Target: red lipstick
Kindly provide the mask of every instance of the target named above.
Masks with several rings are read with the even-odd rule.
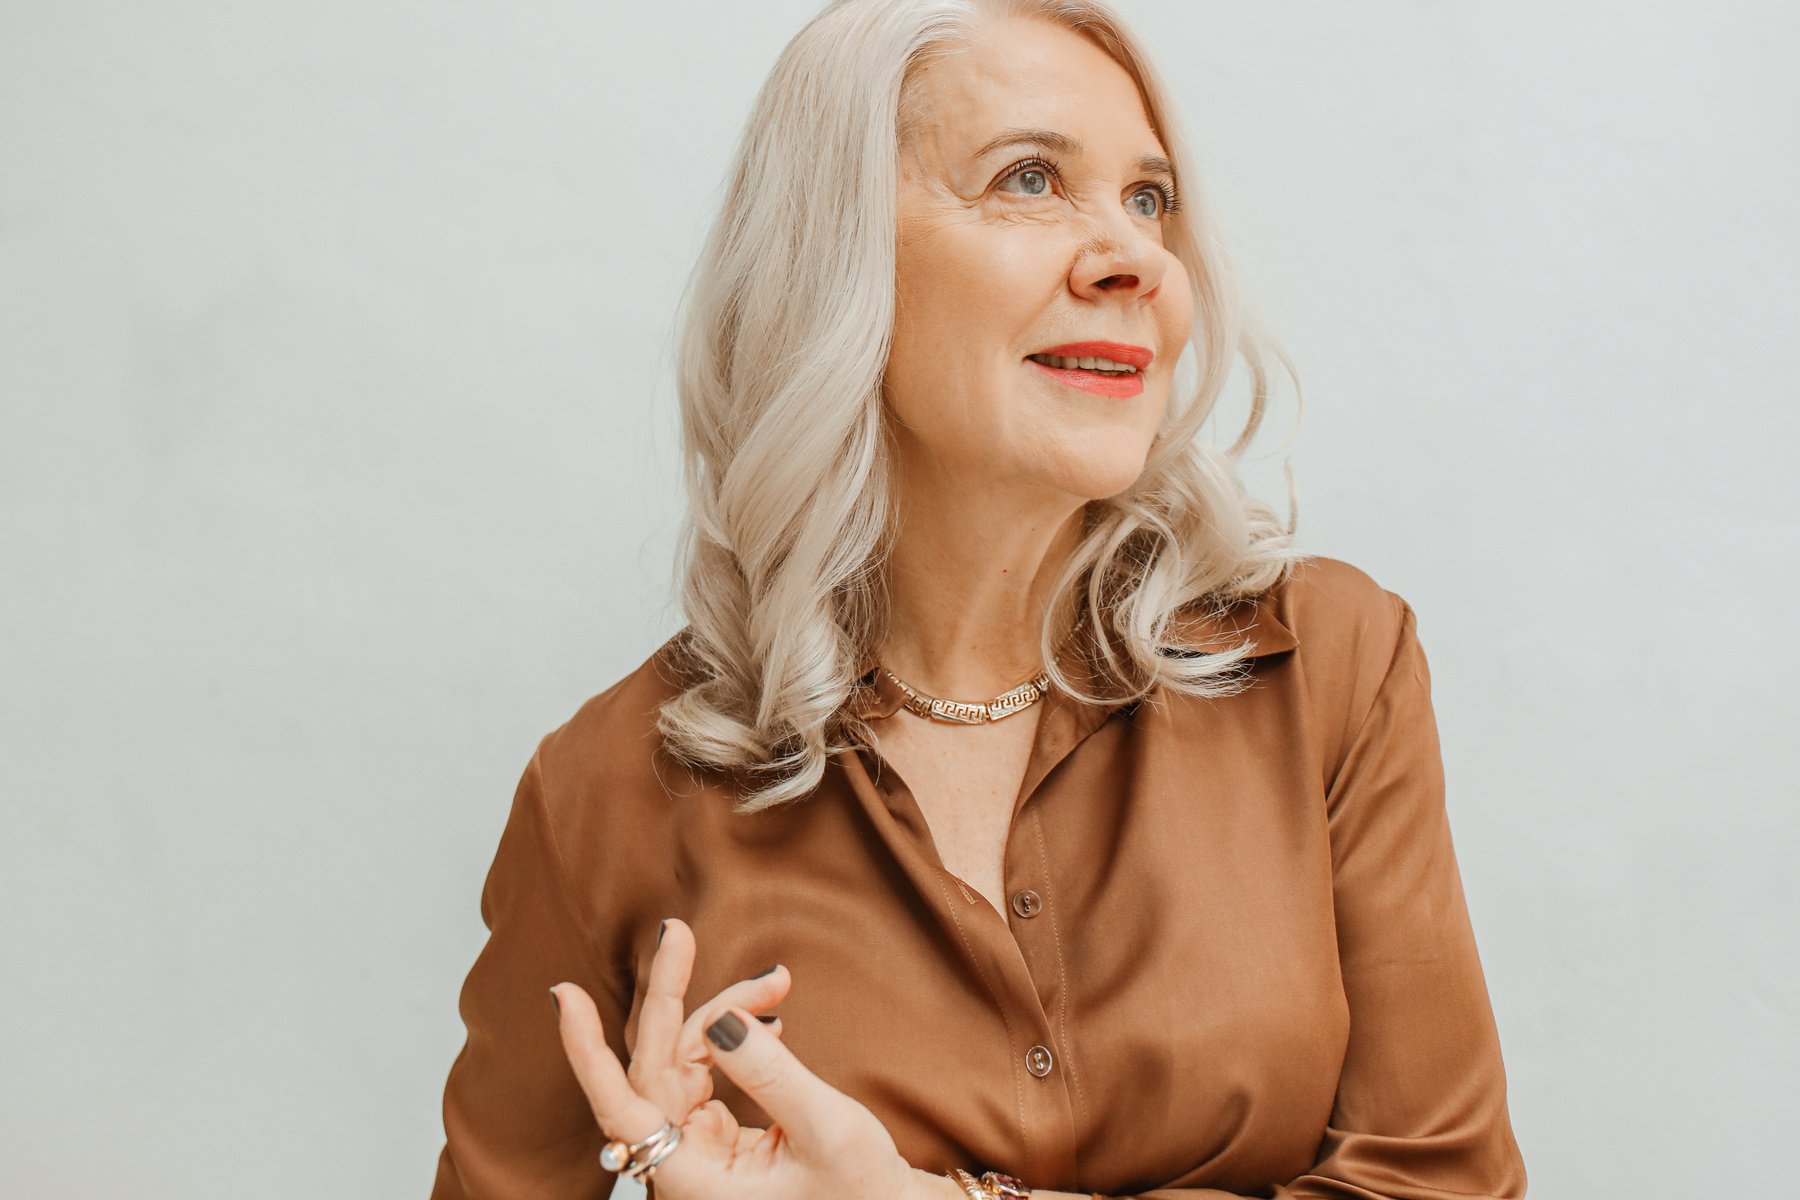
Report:
[[[1065,344],[1039,351],[1038,355],[1065,359],[1104,358],[1125,366],[1136,368],[1135,373],[1118,375],[1102,374],[1089,369],[1055,367],[1036,361],[1035,357],[1026,359],[1037,369],[1060,382],[1110,398],[1126,399],[1140,395],[1144,388],[1142,371],[1154,360],[1154,353],[1146,347],[1098,341]]]
[[[1068,344],[1045,349],[1037,353],[1061,357],[1103,357],[1121,364],[1137,368],[1140,372],[1149,366],[1154,358],[1153,352],[1146,347],[1115,343],[1095,341]]]

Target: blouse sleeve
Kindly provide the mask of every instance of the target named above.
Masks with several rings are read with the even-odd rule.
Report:
[[[1474,1197],[1515,1198],[1525,1195],[1524,1167],[1510,1127],[1499,1042],[1466,908],[1444,804],[1443,773],[1425,660],[1410,607],[1390,596],[1399,611],[1399,637],[1385,677],[1343,756],[1326,798],[1333,856],[1336,927],[1343,986],[1350,1013],[1350,1032],[1333,1111],[1312,1169],[1274,1192],[1285,1200],[1470,1200]],[[1225,1192],[1170,1188],[1147,1194],[1165,1200],[1197,1200]]]
[[[460,1012],[467,1030],[466,1042],[448,1077],[443,1110],[447,1141],[439,1161],[431,1200],[596,1200],[610,1195],[613,1177],[598,1166],[601,1135],[561,1047],[550,987],[564,981],[579,983],[594,998],[615,1053],[625,1058],[621,1035],[628,1000],[600,969],[593,938],[581,927],[543,797],[539,759],[535,756],[522,779],[482,895],[482,915],[491,935],[461,990]]]

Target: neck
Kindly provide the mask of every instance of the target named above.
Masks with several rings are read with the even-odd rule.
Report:
[[[881,664],[919,691],[948,699],[986,700],[1034,677],[1044,666],[1041,649],[1043,623],[1052,601],[1051,589],[1081,536],[1082,502],[1076,497],[1029,495],[999,484],[973,485],[930,478],[916,470],[896,473],[896,533],[886,567],[890,630],[879,652]]]

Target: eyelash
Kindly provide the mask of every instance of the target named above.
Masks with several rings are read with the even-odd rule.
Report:
[[[995,182],[994,187],[998,188],[1026,171],[1035,169],[1043,172],[1056,182],[1060,183],[1060,172],[1055,164],[1043,158],[1031,158],[1015,163]],[[1148,189],[1157,192],[1160,200],[1159,212],[1165,217],[1178,212],[1181,206],[1179,196],[1171,184],[1161,181],[1148,181],[1136,191]]]

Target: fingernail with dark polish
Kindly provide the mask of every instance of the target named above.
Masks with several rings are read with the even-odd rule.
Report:
[[[778,1016],[767,1014],[760,1014],[757,1020],[766,1025],[771,1025],[780,1019]]]
[[[659,931],[657,941],[658,948],[666,933],[667,924],[667,920],[664,920],[659,927]]]
[[[560,998],[554,988],[551,988],[550,994],[557,1013],[560,1017]]]
[[[747,1027],[735,1013],[727,1012],[708,1027],[706,1033],[709,1040],[720,1049],[728,1052],[737,1049],[742,1043],[747,1034]]]
[[[770,975],[779,968],[780,964],[775,964],[764,969],[750,978],[753,979],[760,979]]]

